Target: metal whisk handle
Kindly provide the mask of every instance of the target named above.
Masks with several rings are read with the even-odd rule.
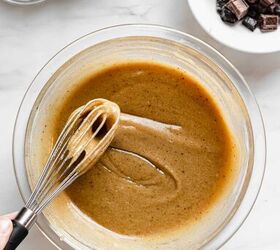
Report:
[[[7,243],[4,249],[5,250],[12,250],[16,249],[19,244],[24,240],[28,233],[28,231],[34,223],[36,219],[37,215],[31,210],[25,207],[20,210],[20,211],[14,220],[12,220],[13,226],[13,230]]]

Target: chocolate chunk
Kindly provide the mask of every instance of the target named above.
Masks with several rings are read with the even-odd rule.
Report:
[[[274,14],[275,13],[275,9],[277,5],[275,4],[271,4],[273,5],[268,6],[266,11],[268,15],[269,14]]]
[[[228,0],[217,0],[216,3],[216,9],[219,14],[223,13],[222,12],[222,9],[225,5],[226,4],[230,1]]]
[[[271,31],[276,30],[278,26],[279,18],[277,15],[267,15],[261,14],[260,17],[260,27],[261,31]]]
[[[274,14],[280,16],[280,5],[276,5],[276,7],[274,9]]]
[[[274,0],[260,0],[260,5],[265,6],[263,7],[267,7],[273,4],[275,4],[276,1]]]
[[[222,9],[221,15],[220,16],[222,20],[223,21],[227,23],[233,24],[237,22],[238,21],[237,18],[234,13],[230,12],[232,11],[228,9],[228,8],[224,6]]]
[[[226,5],[227,8],[233,13],[234,13],[238,20],[242,19],[247,13],[249,9],[249,5],[243,0],[230,0]]]
[[[248,12],[247,15],[247,16],[251,17],[255,19],[258,19],[260,14],[259,13],[255,8],[250,7]]]
[[[254,4],[259,2],[259,0],[246,0],[249,5]]]
[[[250,9],[252,9],[256,11],[258,13],[260,14],[258,15],[263,14],[267,12],[267,7],[262,6],[264,5],[259,4],[255,4],[251,6],[250,5]]]
[[[242,24],[250,30],[253,31],[255,30],[258,24],[258,21],[257,20],[252,18],[248,16],[247,16],[243,19]]]

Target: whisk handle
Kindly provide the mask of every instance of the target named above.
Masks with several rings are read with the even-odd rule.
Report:
[[[12,250],[16,249],[18,245],[22,242],[27,235],[28,234],[28,230],[25,227],[15,220],[12,220],[13,226],[13,230],[7,243],[4,249],[5,250]]]
[[[22,242],[27,235],[29,230],[34,223],[36,219],[36,215],[31,209],[24,207],[23,207],[12,222],[13,224],[13,230],[8,241],[8,242],[3,250],[12,250],[16,249],[18,245]]]

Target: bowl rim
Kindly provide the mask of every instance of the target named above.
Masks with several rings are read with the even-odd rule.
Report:
[[[26,1],[22,0],[2,0],[5,2],[12,5],[24,6],[33,5],[39,4],[45,2],[45,0],[30,0]]]
[[[245,193],[240,205],[227,223],[218,234],[203,246],[212,249],[217,249],[221,247],[232,238],[232,237],[242,225],[250,213],[255,203],[259,193],[264,176],[265,171],[266,151],[266,143],[264,126],[262,116],[259,108],[254,96],[248,86],[243,76],[238,71],[223,55],[206,43],[186,33],[167,27],[159,25],[139,24],[122,24],[103,28],[87,34],[75,40],[64,47],[48,60],[36,75],[27,90],[22,100],[17,114],[13,132],[13,167],[18,188],[23,201],[26,202],[26,195],[24,194],[23,185],[19,171],[26,168],[19,169],[17,162],[18,157],[17,153],[21,147],[20,143],[16,143],[18,135],[24,134],[23,142],[25,140],[26,130],[22,130],[22,120],[26,120],[25,129],[29,121],[29,117],[31,113],[27,114],[23,114],[27,98],[30,94],[35,86],[35,81],[46,68],[51,64],[54,59],[73,45],[74,45],[83,39],[101,32],[108,32],[114,29],[131,29],[137,32],[137,28],[144,33],[138,36],[145,36],[144,32],[147,32],[147,36],[150,36],[148,31],[161,31],[164,33],[152,35],[156,37],[168,39],[172,41],[170,37],[164,37],[166,32],[170,32],[186,39],[190,40],[194,43],[201,46],[210,51],[205,56],[213,60],[219,66],[218,61],[232,70],[233,74],[239,78],[241,86],[250,100],[250,107],[252,104],[256,117],[254,118],[257,124],[252,124],[259,133],[257,136],[254,132],[253,139],[256,135],[259,143],[257,145],[260,156],[257,155],[259,159],[260,171],[256,171],[255,161],[253,165],[252,175]],[[39,229],[48,239],[52,244],[58,248],[62,247],[50,236],[46,233],[40,224],[37,221],[36,224]],[[248,194],[249,187],[254,188],[253,193]],[[238,223],[231,223],[238,216]],[[114,35],[114,38],[120,38],[120,35]],[[226,230],[229,226],[231,227],[230,231]],[[256,156],[256,151],[254,152],[254,160]],[[183,41],[178,42],[184,45]],[[215,61],[213,57],[218,57]],[[68,57],[64,63],[70,59]],[[42,89],[38,90],[40,94]],[[45,86],[46,82],[41,85]],[[105,40],[109,40],[106,36]],[[252,183],[252,176],[254,180]],[[31,106],[33,107],[34,101]],[[68,246],[67,241],[65,244]],[[35,100],[38,96],[37,94]]]

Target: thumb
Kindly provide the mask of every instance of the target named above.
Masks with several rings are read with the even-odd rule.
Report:
[[[0,250],[4,249],[11,233],[13,229],[13,227],[12,223],[10,219],[4,217],[0,217]]]

